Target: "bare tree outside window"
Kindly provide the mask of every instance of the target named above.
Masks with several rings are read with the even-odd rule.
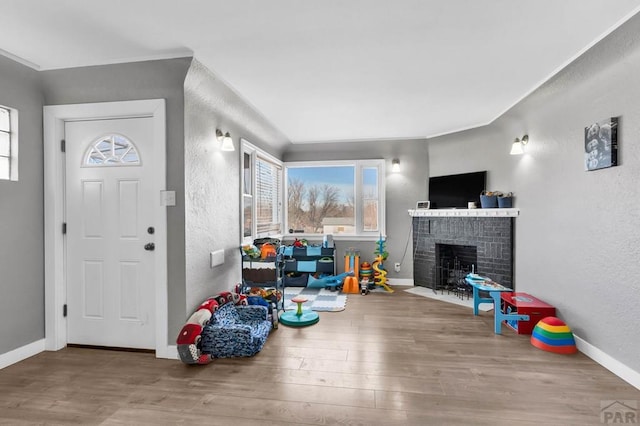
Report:
[[[346,230],[352,230],[355,223],[352,206],[353,194],[354,166],[337,166],[335,167],[302,167],[288,168],[288,228],[294,232],[300,232],[313,234],[330,233],[336,233],[337,226],[347,226]]]

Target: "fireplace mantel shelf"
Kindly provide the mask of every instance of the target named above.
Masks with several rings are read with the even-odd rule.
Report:
[[[415,217],[515,217],[519,215],[519,209],[515,208],[480,208],[478,209],[409,209],[408,212],[410,216]]]

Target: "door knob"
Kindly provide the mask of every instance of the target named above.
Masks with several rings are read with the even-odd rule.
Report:
[[[144,249],[148,251],[152,251],[155,250],[155,244],[153,243],[147,243],[144,247]]]

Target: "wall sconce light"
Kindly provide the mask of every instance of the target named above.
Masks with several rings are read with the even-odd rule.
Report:
[[[399,172],[400,170],[400,163],[399,159],[394,159],[392,160],[392,164],[391,171],[394,172]]]
[[[513,155],[519,155],[524,154],[524,146],[528,143],[529,139],[528,135],[523,135],[522,139],[516,138],[513,143],[511,149],[510,154]]]
[[[221,142],[221,150],[224,151],[234,151],[235,149],[232,138],[231,137],[229,131],[224,134],[218,129],[216,129],[216,136],[217,140]]]

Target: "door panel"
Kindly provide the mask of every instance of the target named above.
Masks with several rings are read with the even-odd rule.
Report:
[[[120,263],[120,319],[133,320],[141,320],[140,314],[141,308],[139,304],[140,296],[139,282],[140,278],[139,274],[140,264],[139,262],[133,262],[128,261]]]
[[[65,123],[66,155],[66,198],[67,236],[66,241],[67,263],[67,302],[68,306],[67,339],[69,343],[134,348],[155,349],[154,298],[154,252],[144,249],[145,244],[154,242],[154,236],[147,234],[146,229],[153,225],[153,193],[152,189],[153,131],[151,117],[70,122]]]
[[[83,263],[83,279],[81,284],[82,290],[83,314],[85,318],[104,319],[104,270],[102,261],[95,261],[85,260]]]
[[[137,202],[139,195],[139,181],[131,181],[121,180],[119,183],[118,193],[119,209],[119,230],[120,238],[124,238],[135,239],[139,237],[137,232],[139,227],[135,226],[140,222],[138,214],[138,207]]]
[[[103,223],[102,212],[104,211],[103,200],[103,181],[82,181],[82,210],[84,222],[84,238],[99,238],[103,237]]]

